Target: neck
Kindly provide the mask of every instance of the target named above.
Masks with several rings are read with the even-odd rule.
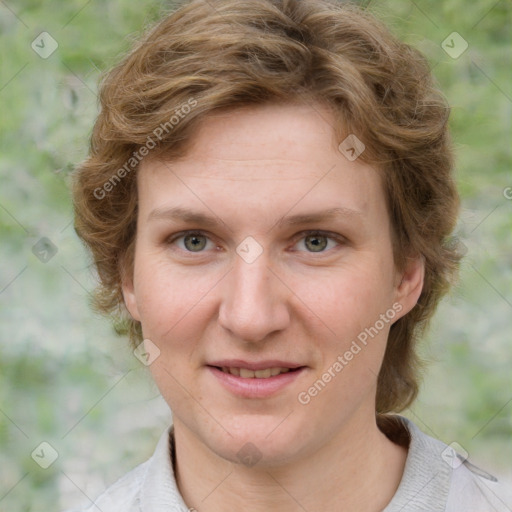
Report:
[[[390,501],[395,493],[403,473],[407,450],[393,443],[379,430],[375,421],[363,423],[363,429],[359,424],[349,425],[337,433],[318,449],[304,457],[287,464],[263,467],[248,467],[230,462],[216,454],[197,439],[194,434],[178,421],[175,421],[176,457],[176,479],[181,493],[187,505],[203,512],[220,512],[229,509],[249,510],[253,512],[266,512],[270,510],[289,512],[300,510],[322,510],[326,512],[339,512],[342,503],[344,512],[358,511],[373,512],[381,511]]]

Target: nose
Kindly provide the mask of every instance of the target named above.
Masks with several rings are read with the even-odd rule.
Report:
[[[272,334],[283,330],[289,325],[290,317],[287,298],[290,292],[274,271],[268,267],[268,261],[264,252],[255,262],[248,263],[236,255],[234,266],[223,281],[222,300],[219,311],[219,323],[225,329],[237,340],[251,343],[263,341]]]

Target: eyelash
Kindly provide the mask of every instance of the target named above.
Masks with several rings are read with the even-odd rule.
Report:
[[[334,241],[339,245],[346,244],[347,240],[340,235],[325,231],[319,230],[310,230],[298,233],[295,239],[294,245],[300,240],[310,236],[321,236]],[[199,230],[189,230],[187,231],[180,232],[166,239],[166,244],[171,245],[178,240],[191,235],[197,235],[204,236],[211,241],[210,237],[206,232]],[[309,252],[309,254],[327,254],[334,249],[328,249],[317,253],[310,251],[297,251],[300,252]],[[206,251],[199,251],[197,252],[179,249],[187,254],[202,254]]]

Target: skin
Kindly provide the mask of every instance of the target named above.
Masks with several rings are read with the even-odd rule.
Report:
[[[388,504],[401,481],[407,450],[394,444],[377,429],[375,418],[376,382],[391,324],[413,308],[421,293],[424,271],[421,259],[410,259],[407,269],[398,273],[393,260],[390,222],[378,171],[358,160],[351,162],[338,150],[332,127],[334,121],[325,105],[293,105],[253,106],[205,118],[186,157],[174,162],[144,160],[138,175],[139,206],[134,271],[123,283],[124,300],[133,318],[142,323],[143,335],[158,347],[161,355],[150,365],[153,378],[173,412],[177,455],[177,483],[187,505],[203,512],[237,509],[255,511],[339,511],[341,502],[345,511],[379,511]],[[295,362],[307,367],[290,385],[269,398],[241,398],[226,390],[205,366],[207,362],[224,358],[254,361],[277,359]],[[395,304],[402,309],[306,406],[297,400],[350,346],[360,333]],[[339,207],[359,212],[309,224],[282,225],[277,222],[286,216]],[[154,214],[177,205],[215,216],[221,223],[215,227]],[[263,252],[249,264],[235,250],[248,235],[254,238]],[[252,467],[241,464],[237,452],[249,442],[256,447],[260,460]],[[183,230],[200,230],[201,251],[194,251],[190,240],[178,236]],[[312,238],[323,247],[319,253],[311,249],[305,230],[327,231]]]

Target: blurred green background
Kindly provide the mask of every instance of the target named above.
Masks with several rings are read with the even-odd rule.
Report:
[[[148,374],[107,320],[93,314],[88,306],[95,273],[72,228],[72,209],[67,187],[72,166],[84,158],[97,107],[95,94],[99,72],[112,66],[144,27],[172,5],[168,1],[84,0],[55,1],[13,0],[0,2],[0,184],[0,333],[0,511],[64,510],[86,505],[107,485],[150,455],[160,434],[170,421],[170,415]],[[468,452],[473,462],[512,480],[512,347],[512,199],[511,142],[512,95],[511,76],[511,41],[512,3],[508,0],[462,1],[391,0],[372,2],[369,8],[405,41],[411,43],[427,54],[438,82],[453,108],[451,125],[458,155],[457,178],[464,203],[457,233],[467,250],[459,285],[443,303],[421,350],[429,364],[420,397],[407,413],[424,431],[448,443],[457,442]],[[55,43],[41,32],[48,32],[58,46],[51,56],[42,59]],[[47,462],[58,456],[47,470],[34,461]]]

